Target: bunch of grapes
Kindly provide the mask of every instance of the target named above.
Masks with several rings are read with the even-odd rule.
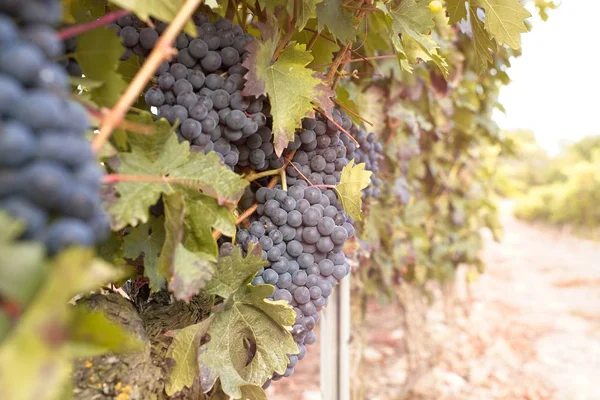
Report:
[[[379,162],[383,157],[383,147],[381,143],[376,141],[377,139],[374,133],[367,134],[365,130],[354,125],[350,131],[359,146],[347,136],[341,136],[347,150],[347,156],[349,160],[354,160],[356,164],[365,163],[365,168],[373,173],[371,176],[371,185],[363,191],[363,197],[378,197],[381,193],[382,180],[376,175],[379,171]]]
[[[49,253],[55,253],[70,245],[90,246],[105,238],[108,231],[108,220],[103,210],[98,192],[102,181],[102,174],[85,135],[89,127],[86,109],[69,99],[68,78],[63,68],[51,60],[63,54],[63,45],[52,27],[62,16],[59,2],[48,0],[27,1],[5,0],[0,3],[0,209],[22,220],[26,226],[22,239],[43,241]]]
[[[275,155],[272,140],[272,132],[268,125],[269,106],[264,97],[250,97],[242,95],[247,69],[241,65],[247,53],[246,46],[254,38],[226,19],[221,19],[212,24],[205,14],[199,13],[193,18],[197,26],[198,37],[194,38],[182,32],[176,39],[177,56],[169,62],[164,62],[157,71],[156,85],[146,91],[145,100],[148,105],[157,109],[158,116],[167,119],[171,124],[180,123],[177,129],[178,139],[189,141],[193,150],[205,152],[214,151],[222,157],[226,165],[248,167],[258,171],[277,168],[283,166],[283,159]],[[127,50],[144,57],[154,46],[167,25],[158,21],[155,28],[146,27],[130,15],[118,20],[114,26]]]
[[[327,304],[327,300],[337,282],[347,275],[350,269],[342,250],[346,241],[354,235],[354,230],[342,208],[333,190],[309,186],[305,181],[299,181],[287,190],[260,188],[255,195],[258,206],[254,220],[247,229],[239,230],[236,240],[246,251],[251,243],[261,244],[263,258],[270,263],[259,272],[252,282],[256,285],[270,284],[276,287],[273,300],[287,300],[296,310],[296,320],[292,330],[293,336],[299,347],[299,355],[289,355],[289,365],[283,377],[292,374],[297,361],[304,357],[306,345],[313,344],[316,340],[313,330],[319,319],[319,311]],[[282,377],[275,375],[272,380],[277,380]]]

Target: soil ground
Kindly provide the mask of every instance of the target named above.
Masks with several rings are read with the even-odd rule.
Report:
[[[483,254],[487,270],[463,292],[462,299],[452,304],[449,319],[448,304],[438,302],[427,310],[427,330],[436,344],[434,364],[419,375],[405,399],[434,400],[518,400],[600,400],[600,247],[600,243],[586,240],[552,229],[525,223],[514,219],[509,201],[501,204],[501,215],[505,238],[498,244],[489,235],[485,234],[486,243]],[[370,304],[365,334],[367,346],[364,353],[364,363],[360,373],[352,377],[353,385],[362,385],[365,400],[397,400],[403,397],[403,385],[406,379],[406,353],[400,319],[394,307]],[[274,383],[267,392],[270,400],[322,400],[319,391],[319,344],[314,344],[291,378]]]

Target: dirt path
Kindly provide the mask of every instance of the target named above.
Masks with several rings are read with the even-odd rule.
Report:
[[[408,399],[435,400],[600,400],[600,243],[588,241],[550,229],[534,226],[515,220],[511,214],[511,204],[505,201],[501,206],[501,215],[505,233],[503,241],[496,244],[487,233],[484,254],[487,272],[471,285],[468,299],[454,318],[450,324],[439,302],[428,311],[428,327],[439,347],[439,354],[435,368],[420,378]],[[362,376],[365,387],[365,398],[372,400],[396,400],[405,375],[405,357],[399,319],[394,317],[395,310],[371,304],[368,323],[366,361]],[[321,399],[318,390],[319,350],[314,344],[292,378],[275,383],[269,391],[269,399],[304,400]]]

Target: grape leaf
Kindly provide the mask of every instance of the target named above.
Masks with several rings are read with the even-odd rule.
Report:
[[[149,279],[150,288],[154,291],[158,291],[164,286],[165,280],[158,274],[158,263],[159,257],[165,238],[164,222],[162,217],[158,218],[151,217],[148,223],[138,225],[130,230],[129,234],[124,237],[124,253],[125,257],[133,260],[144,254],[144,273]]]
[[[239,288],[226,303],[226,307],[216,314],[208,332],[212,339],[201,348],[199,359],[203,367],[202,374],[220,377],[221,389],[232,398],[242,398],[242,387],[246,385],[261,385],[276,372],[280,374],[284,373],[289,360],[286,354],[298,354],[298,349],[288,328],[294,323],[295,315],[293,308],[284,300],[274,301],[265,299],[273,293],[273,287],[269,285],[254,286],[247,284]],[[251,361],[247,363],[248,345],[255,347],[256,351]]]
[[[211,278],[213,274],[214,268],[215,257],[205,253],[194,253],[188,250],[180,243],[176,249],[174,256],[172,272],[172,276],[169,284],[169,288],[177,299],[185,301],[189,301],[191,297],[199,292]]]
[[[314,43],[310,51],[313,59],[308,67],[314,70],[323,72],[327,70],[328,65],[332,62],[334,55],[340,48],[336,42],[332,39],[328,40],[328,32],[324,29]],[[308,44],[315,34],[306,30],[297,33],[291,38],[301,44]],[[316,28],[316,21],[313,20],[306,25],[311,28]]]
[[[307,24],[308,20],[317,16],[316,10],[317,4],[323,2],[323,0],[301,0],[298,4],[299,8],[296,15],[296,29],[301,32]],[[293,1],[289,4],[293,5]]]
[[[496,40],[499,44],[506,44],[515,49],[519,49],[521,44],[520,34],[529,32],[524,20],[531,17],[530,12],[517,0],[472,0],[473,4],[485,9],[485,26],[487,30]]]
[[[462,20],[467,18],[467,9],[465,4],[465,0],[446,0],[446,9],[449,19],[448,23],[452,25]]]
[[[191,387],[195,379],[200,375],[200,371],[197,358],[202,338],[206,333],[209,327],[213,317],[211,316],[206,319],[196,324],[181,329],[167,332],[166,335],[174,338],[167,351],[166,358],[174,359],[175,365],[169,372],[169,380],[165,383],[165,388],[167,395],[172,396],[177,392],[187,387]]]
[[[120,159],[119,174],[141,176],[140,181],[126,182],[120,182],[115,186],[119,194],[118,200],[108,209],[113,216],[113,229],[121,229],[129,224],[133,226],[148,221],[149,207],[156,203],[162,193],[170,194],[176,191],[176,184],[203,190],[204,194],[216,198],[219,204],[228,203],[236,203],[241,196],[248,182],[226,167],[215,153],[211,152],[205,155],[200,153],[190,153],[188,142],[179,143],[176,135],[168,135],[164,143],[157,139],[148,139],[148,147],[132,142],[132,151],[128,153],[120,153]]]
[[[154,17],[162,21],[168,22],[172,21],[186,2],[186,0],[108,0],[112,3],[122,8],[133,11],[140,19],[146,22],[150,22],[150,16]],[[193,21],[189,21],[185,26],[185,32],[190,35],[195,37],[197,34]]]
[[[476,7],[469,5],[469,13],[473,37],[473,45],[475,49],[475,70],[479,73],[483,73],[487,68],[489,64],[493,62],[493,58],[492,54],[497,50],[497,46],[494,40],[490,38],[488,33],[484,28],[483,23],[477,16]]]
[[[263,9],[269,13],[273,13],[274,12],[276,8],[286,6],[286,0],[258,0],[258,3],[262,9]]]
[[[223,257],[219,259],[213,276],[206,286],[205,291],[208,294],[217,295],[224,298],[228,298],[246,282],[253,278],[260,269],[268,264],[262,257],[262,252],[260,246],[256,245],[251,245],[248,250],[246,257],[243,257],[241,250],[238,246],[234,246],[230,255]]]
[[[97,337],[87,337],[85,346],[69,341],[74,328],[80,331],[88,328],[77,326],[77,322],[74,318],[74,309],[69,303],[72,297],[80,293],[99,289],[102,284],[119,279],[123,274],[105,263],[95,259],[93,251],[81,249],[71,249],[58,255],[49,269],[50,274],[27,309],[0,347],[0,383],[3,398],[12,399],[29,399],[34,398],[42,400],[59,398],[59,393],[70,377],[73,353],[79,356],[96,355],[100,346],[107,346],[106,340],[96,341]]]
[[[354,160],[350,160],[350,162],[343,168],[339,184],[335,188],[344,209],[347,214],[356,220],[360,221],[362,218],[362,190],[369,186],[372,173],[373,172],[365,170],[365,163],[354,165]]]
[[[232,238],[236,233],[235,218],[231,210],[223,206],[219,206],[215,200],[196,191],[187,191],[186,198],[185,239],[185,247],[192,251],[201,251],[217,257],[218,251],[218,247],[212,236],[211,228],[216,229],[224,235]]]
[[[0,244],[0,297],[24,304],[32,298],[47,272],[47,266],[44,262],[45,250],[40,242],[17,242],[17,238],[24,230],[24,224],[19,220],[11,217],[0,210]]]
[[[427,1],[421,0],[403,0],[395,9],[388,7],[388,5],[381,2],[377,2],[377,8],[385,13],[389,33],[395,48],[399,55],[400,63],[403,69],[412,72],[412,68],[409,64],[415,62],[417,57],[427,61],[433,61],[438,67],[446,78],[448,74],[448,66],[446,62],[438,52],[438,47],[436,42],[431,38],[429,33],[435,25],[432,14],[427,5]],[[407,59],[410,62],[402,62]]]
[[[243,64],[249,71],[246,75],[247,82],[244,90],[245,94],[259,96],[267,93],[270,100],[273,119],[274,146],[276,154],[280,156],[289,142],[294,140],[295,134],[295,128],[299,127],[302,118],[313,114],[313,102],[325,110],[331,110],[333,106],[331,89],[325,85],[322,79],[314,75],[313,71],[305,67],[313,60],[311,53],[306,50],[304,45],[297,44],[288,46],[281,54],[275,62],[271,64],[270,60],[273,55],[275,40],[269,39],[264,44],[254,41],[248,47],[250,54]]]
[[[164,228],[165,234],[165,239],[160,254],[158,262],[158,272],[160,276],[169,279],[173,273],[175,261],[175,254],[177,249],[183,238],[183,232],[184,218],[186,213],[183,195],[180,191],[169,195],[163,196],[165,219],[165,224]]]
[[[77,49],[74,55],[82,70],[87,79],[103,83],[95,88],[91,89],[91,98],[93,102],[100,106],[112,107],[117,101],[125,90],[127,86],[126,82],[119,73],[120,58],[124,51],[124,49],[118,36],[113,29],[106,27],[102,27],[82,33],[78,38]]]
[[[362,124],[363,121],[357,117],[358,111],[358,107],[356,103],[350,96],[350,92],[343,86],[338,86],[336,89],[336,102],[343,106],[342,107],[352,112],[347,112],[347,114],[354,123],[358,125]]]
[[[354,27],[354,21],[353,16],[348,13],[342,6],[340,0],[326,0],[316,6],[317,19],[318,23],[318,30],[321,31],[326,26],[333,36],[343,42],[353,41],[357,33]]]

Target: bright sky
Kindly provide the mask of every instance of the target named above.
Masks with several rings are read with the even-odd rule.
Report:
[[[507,115],[498,112],[495,119],[502,129],[525,128],[534,132],[539,143],[552,154],[558,153],[560,142],[581,138],[588,135],[600,134],[600,77],[597,71],[600,67],[600,49],[598,49],[598,17],[600,13],[600,0],[565,0],[558,9],[549,11],[549,18],[547,22],[540,21],[535,10],[532,31],[522,35],[522,43],[523,55],[514,61],[508,72],[513,82],[502,90],[499,101],[506,107]]]

